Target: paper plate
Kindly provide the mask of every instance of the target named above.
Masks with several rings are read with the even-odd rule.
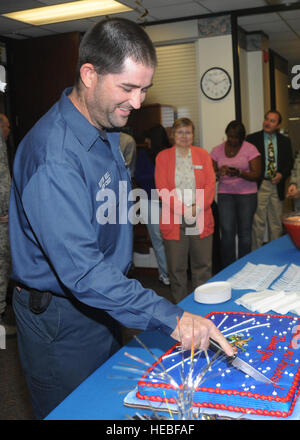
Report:
[[[194,293],[194,297],[195,301],[199,302],[199,303],[212,304],[222,303],[231,299],[231,284],[228,282],[211,282],[213,283],[208,283],[200,286],[195,289]]]

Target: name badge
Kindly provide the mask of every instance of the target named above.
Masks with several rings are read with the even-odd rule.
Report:
[[[203,166],[201,165],[193,165],[194,170],[195,169],[199,169],[199,170],[203,169]]]

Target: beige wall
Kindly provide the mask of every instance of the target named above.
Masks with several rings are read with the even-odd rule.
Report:
[[[277,69],[275,69],[275,84],[276,102],[276,106],[277,110],[281,113],[282,117],[282,121],[281,128],[287,130],[288,130],[289,105],[288,92],[288,75],[284,73]]]

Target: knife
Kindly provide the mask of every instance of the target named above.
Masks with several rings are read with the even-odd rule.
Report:
[[[247,374],[256,380],[261,382],[268,383],[272,383],[272,381],[253,367],[249,364],[240,358],[236,354],[232,356],[228,356],[220,345],[214,340],[210,338],[210,340],[209,349],[215,352],[220,351],[220,354],[224,355],[226,358],[226,360],[229,364]]]

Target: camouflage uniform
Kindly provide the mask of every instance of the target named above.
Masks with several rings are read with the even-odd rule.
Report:
[[[125,164],[129,171],[131,178],[133,177],[135,171],[136,155],[136,143],[134,139],[131,135],[129,135],[126,133],[121,132],[120,135],[120,147],[124,160]]]
[[[10,251],[9,244],[8,225],[8,221],[1,221],[1,217],[4,217],[8,215],[8,210],[10,187],[10,174],[8,164],[7,151],[6,144],[3,138],[1,130],[0,131],[0,319],[6,308],[6,299],[10,268]]]

